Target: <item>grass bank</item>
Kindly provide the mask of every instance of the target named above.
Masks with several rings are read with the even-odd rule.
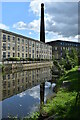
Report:
[[[51,100],[50,99],[46,105],[45,104],[42,110],[43,114],[45,113],[48,115],[46,116],[50,116],[54,115],[55,120],[80,120],[80,99],[77,100],[77,95],[80,90],[80,80],[79,82],[80,75],[78,69],[78,67],[76,67],[72,69],[67,72],[66,73],[66,74],[61,77],[58,82],[58,86],[60,87],[59,89],[59,93],[58,91],[56,97]],[[64,86],[63,82],[63,80],[65,84],[66,83]]]

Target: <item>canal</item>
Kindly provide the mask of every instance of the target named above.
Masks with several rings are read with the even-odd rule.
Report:
[[[3,73],[0,72],[0,85],[3,85],[0,88],[0,92],[2,95],[0,94],[0,107],[2,104],[2,118],[8,118],[6,117],[11,116],[24,117],[29,115],[33,113],[32,112],[38,111],[40,107],[42,102],[46,103],[46,100],[50,98],[51,96],[55,94],[55,92],[53,90],[55,83],[52,83],[52,76],[50,67],[45,67],[47,68],[33,69],[35,70],[21,71],[17,72]]]

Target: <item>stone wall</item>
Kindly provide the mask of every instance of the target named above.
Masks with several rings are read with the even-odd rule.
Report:
[[[50,62],[44,61],[46,62],[34,63],[27,64],[25,63],[14,63],[4,64],[4,66],[3,71],[7,71],[14,70],[19,71],[23,70],[27,70],[39,68],[46,67],[52,67],[53,63],[51,60]]]

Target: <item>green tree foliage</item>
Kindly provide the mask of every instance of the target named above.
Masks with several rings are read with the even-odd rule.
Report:
[[[78,53],[76,49],[74,48],[72,48],[71,51],[67,50],[63,51],[65,56],[63,57],[62,57],[58,62],[55,58],[53,54],[53,61],[54,65],[59,69],[57,70],[63,70],[63,71],[72,69],[74,67],[78,65]]]

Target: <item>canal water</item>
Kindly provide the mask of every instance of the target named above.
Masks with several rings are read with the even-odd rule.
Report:
[[[43,68],[31,70],[25,71],[13,72],[5,74],[3,73],[2,75],[0,72],[0,85],[3,85],[0,88],[0,92],[2,92],[2,95],[0,97],[0,105],[2,105],[2,118],[8,118],[6,117],[11,116],[24,117],[29,115],[33,113],[32,112],[38,111],[40,107],[41,103],[42,102],[46,103],[46,100],[55,93],[53,92],[53,88],[55,85],[55,83],[52,83],[52,77],[51,70],[48,66],[47,68]]]

